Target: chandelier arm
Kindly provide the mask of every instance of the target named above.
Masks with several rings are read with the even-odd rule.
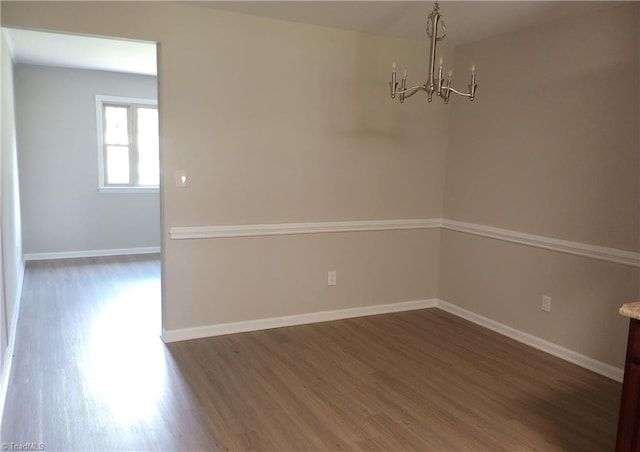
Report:
[[[425,86],[423,85],[414,86],[414,87],[403,89],[405,90],[400,90],[396,91],[396,94],[402,94],[406,95],[403,97],[407,98],[410,97],[414,94],[420,90],[426,90]],[[410,94],[405,94],[408,93]]]
[[[420,86],[415,86],[410,88],[401,90],[399,93],[399,99],[400,103],[403,103],[405,99],[406,99],[412,96],[419,91],[427,89],[422,85],[418,85]]]
[[[449,91],[461,96],[466,97],[471,97],[471,93],[464,93],[457,90],[451,87],[443,87],[442,91]]]

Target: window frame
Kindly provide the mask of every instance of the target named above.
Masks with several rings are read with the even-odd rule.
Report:
[[[151,186],[106,184],[105,152],[104,133],[105,129],[104,106],[108,105],[125,106],[129,108],[128,115],[130,124],[129,129],[129,136],[130,164],[137,163],[138,156],[137,145],[133,139],[137,125],[132,125],[131,116],[131,107],[154,107],[158,110],[158,105],[157,100],[153,99],[101,95],[95,95],[96,109],[96,113],[98,168],[98,191],[101,193],[159,193],[160,186]]]

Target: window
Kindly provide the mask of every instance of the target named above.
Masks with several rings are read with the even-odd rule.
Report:
[[[100,96],[96,96],[96,106],[98,133],[98,189],[102,192],[157,192],[159,185],[159,136],[157,104],[155,100]]]

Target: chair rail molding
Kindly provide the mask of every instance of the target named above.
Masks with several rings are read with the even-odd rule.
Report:
[[[168,234],[172,240],[222,238],[258,236],[287,235],[345,232],[383,231],[394,230],[427,229],[439,228],[441,224],[441,219],[394,219],[388,220],[344,221],[320,222],[292,223],[255,224],[237,225],[202,226],[186,227],[171,227]]]
[[[640,267],[640,253],[631,251],[531,234],[479,224],[443,218],[423,218],[421,219],[399,219],[317,222],[226,225],[169,227],[168,233],[171,240],[213,239],[227,238],[328,233],[407,230],[428,229],[448,230],[528,246],[635,267]]]
[[[483,225],[454,220],[442,219],[441,224],[442,229],[454,231],[513,243],[595,259],[636,267],[640,267],[640,253],[636,252],[607,247],[537,235]]]

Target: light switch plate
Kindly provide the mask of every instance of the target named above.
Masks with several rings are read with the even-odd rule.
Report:
[[[551,310],[551,297],[546,295],[544,295],[542,296],[541,305],[541,310],[545,311],[546,312],[550,312]]]
[[[175,183],[176,187],[186,187],[187,185],[187,178],[185,169],[175,170]]]

